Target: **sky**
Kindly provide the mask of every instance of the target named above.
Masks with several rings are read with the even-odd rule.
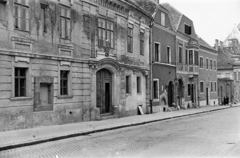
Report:
[[[232,30],[235,24],[238,25],[240,22],[240,0],[159,0],[161,4],[162,3],[168,3],[170,4],[179,11],[186,16],[192,20],[194,24],[195,32],[210,45],[213,46],[215,42],[215,38],[221,41],[224,41]]]

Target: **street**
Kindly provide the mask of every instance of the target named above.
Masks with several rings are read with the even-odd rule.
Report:
[[[9,157],[7,158],[47,157],[52,158],[75,157],[157,157],[239,157],[240,153],[240,108],[238,107],[208,113],[164,121],[143,125],[115,130],[103,132],[56,141],[4,151],[0,152],[0,157],[2,158]]]

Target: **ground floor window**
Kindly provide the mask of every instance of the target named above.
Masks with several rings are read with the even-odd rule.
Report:
[[[60,95],[68,95],[68,77],[69,71],[63,70],[61,70],[60,73]]]
[[[16,67],[15,70],[15,97],[26,97],[26,74],[27,68],[20,68]]]
[[[204,91],[204,82],[200,82],[200,93],[203,93]]]
[[[158,79],[154,79],[153,82],[153,99],[155,100],[159,100],[159,80]]]

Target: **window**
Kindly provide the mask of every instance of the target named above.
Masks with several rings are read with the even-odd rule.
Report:
[[[71,23],[70,8],[62,5],[60,5],[60,36],[61,38],[66,40],[70,40],[71,36],[70,38],[71,28]]]
[[[137,82],[136,80],[137,84],[137,93],[141,93],[141,77],[137,77]]]
[[[217,68],[216,61],[214,59],[214,70],[218,69]]]
[[[140,32],[140,55],[144,55],[144,33]]]
[[[240,72],[238,72],[238,81],[240,81]],[[229,76],[230,78],[230,73]]]
[[[127,51],[130,53],[134,52],[133,51],[133,28],[128,27],[128,32],[127,45]]]
[[[158,79],[154,79],[153,82],[153,97],[155,101],[159,99],[159,80]]]
[[[45,4],[41,4],[41,10],[42,24],[43,33],[47,33],[47,7],[49,7]]]
[[[185,57],[186,59],[185,60],[187,66],[188,63],[188,50],[186,48],[185,53]]]
[[[214,82],[215,93],[216,91],[217,93],[217,82]]]
[[[204,82],[200,82],[200,93],[203,93],[204,91]]]
[[[130,77],[131,76],[126,76],[126,93],[129,94],[131,93],[130,88],[131,88]]]
[[[189,50],[189,65],[193,65],[193,50]]]
[[[68,77],[69,71],[61,70],[60,73],[60,95],[68,95]]]
[[[212,71],[212,60],[210,58],[210,68]]]
[[[203,57],[200,57],[200,68],[203,68]]]
[[[167,63],[171,64],[171,50],[170,46],[167,46]]]
[[[237,72],[234,72],[234,80],[237,80]]]
[[[211,92],[213,92],[213,82],[211,82]]]
[[[15,68],[15,97],[26,97],[26,72],[27,68]]]
[[[160,44],[159,43],[155,43],[155,47],[154,45],[155,51],[155,61],[160,61]]]
[[[165,13],[161,12],[161,25],[164,26],[165,26]]]
[[[195,50],[194,53],[194,59],[195,65],[198,65],[198,59],[199,59],[198,55],[198,51]]]
[[[29,4],[28,0],[15,0],[14,3],[14,21],[15,19],[14,25],[15,29],[23,31],[29,31],[30,26],[28,25],[30,24],[29,21],[29,9],[28,2]]]
[[[191,94],[191,84],[188,84],[188,96],[192,95]]]
[[[185,25],[185,34],[190,35],[191,35],[191,26],[190,26],[186,24]]]
[[[182,63],[182,48],[183,47],[179,46],[179,63]]]
[[[208,59],[206,57],[206,69],[208,69]]]
[[[101,47],[105,48],[106,47],[110,48],[114,48],[114,37],[113,22],[108,20],[106,20],[99,18],[98,21],[98,46]]]

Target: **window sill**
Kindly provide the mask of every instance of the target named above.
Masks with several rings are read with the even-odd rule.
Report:
[[[59,99],[72,98],[73,98],[73,95],[60,95],[56,97]]]
[[[9,99],[12,101],[19,101],[30,100],[34,99],[31,97],[14,97]]]

